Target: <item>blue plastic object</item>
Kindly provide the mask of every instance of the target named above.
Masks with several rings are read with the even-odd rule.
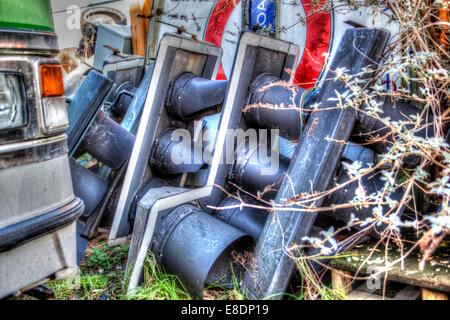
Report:
[[[112,81],[96,70],[91,70],[72,100],[68,108],[69,128],[67,132],[70,157],[72,156],[86,133],[88,128],[95,118],[95,116],[101,107],[105,98],[109,92],[113,85]]]

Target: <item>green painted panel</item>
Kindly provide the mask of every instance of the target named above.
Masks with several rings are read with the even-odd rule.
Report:
[[[9,28],[46,31],[54,31],[54,25],[50,0],[0,0],[0,28]]]

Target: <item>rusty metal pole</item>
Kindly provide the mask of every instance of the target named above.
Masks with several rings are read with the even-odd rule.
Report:
[[[355,124],[357,116],[356,110],[352,108],[336,108],[336,101],[329,101],[336,98],[336,92],[343,94],[348,89],[344,83],[339,81],[327,80],[324,85],[318,98],[321,103],[320,109],[333,109],[326,111],[320,111],[313,114],[309,120],[288,172],[290,179],[285,179],[278,194],[275,202],[279,204],[300,194],[305,193],[326,191],[337,168],[345,145],[335,141],[348,141]],[[270,215],[256,250],[254,261],[246,274],[243,285],[243,291],[250,299],[281,299],[288,286],[295,267],[295,261],[284,251],[295,244],[301,244],[304,237],[309,235],[318,213],[301,213],[293,211],[274,211]],[[381,59],[389,37],[388,32],[377,29],[351,29],[346,32],[335,55],[326,79],[334,79],[336,68],[346,68],[349,74],[357,74],[367,67],[376,67]],[[317,200],[315,204],[319,208],[324,200]]]

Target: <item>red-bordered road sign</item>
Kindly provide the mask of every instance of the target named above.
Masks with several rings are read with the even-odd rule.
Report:
[[[321,12],[316,10],[320,4],[313,0],[301,0],[299,4],[303,7],[306,19],[306,37],[298,38],[297,44],[304,48],[298,69],[295,72],[295,82],[305,88],[309,88],[313,87],[320,77],[326,60],[326,55],[330,50],[332,35],[332,12]],[[230,18],[233,12],[240,3],[240,0],[218,0],[212,10],[206,27],[204,39],[220,47],[223,45],[223,37]],[[218,77],[221,79],[226,79],[226,73],[221,66]]]

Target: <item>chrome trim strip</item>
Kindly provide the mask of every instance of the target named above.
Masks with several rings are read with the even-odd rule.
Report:
[[[51,160],[68,154],[67,138],[65,134],[57,137],[12,144],[0,146],[0,170],[3,169]]]
[[[18,53],[26,51],[35,51],[43,53],[52,54],[57,54],[59,50],[58,45],[58,41],[56,33],[35,31],[31,31],[7,29],[0,29],[0,50],[4,50],[18,52]]]
[[[24,149],[35,148],[33,147],[43,146],[67,140],[67,136],[65,135],[66,134],[55,137],[47,138],[45,139],[35,140],[17,143],[2,145],[0,145],[0,157],[5,153],[16,152]]]

